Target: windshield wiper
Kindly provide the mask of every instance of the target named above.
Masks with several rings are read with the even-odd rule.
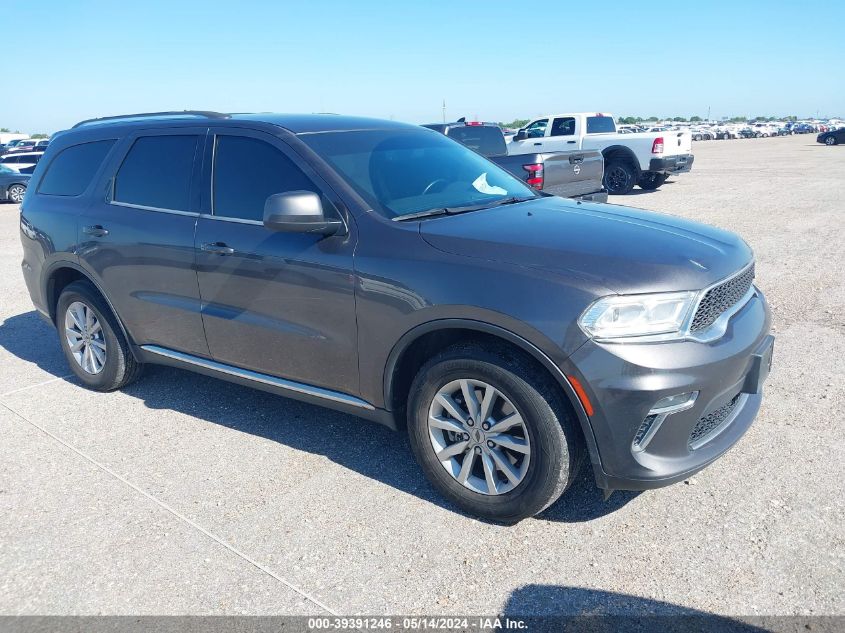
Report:
[[[512,197],[506,199],[487,204],[471,205],[466,206],[438,208],[396,216],[392,219],[395,221],[404,221],[430,217],[434,217],[448,215],[455,215],[468,212],[493,208],[504,205],[513,204],[535,199],[535,197]]]

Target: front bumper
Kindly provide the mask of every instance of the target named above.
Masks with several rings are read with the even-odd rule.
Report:
[[[600,343],[588,341],[569,359],[595,410],[589,420],[597,451],[593,465],[597,484],[604,489],[640,490],[665,486],[679,481],[704,468],[731,448],[749,428],[757,414],[762,398],[759,387],[767,373],[760,370],[761,361],[768,363],[772,338],[769,334],[771,316],[763,294],[759,290],[731,319],[727,331],[720,339],[707,343],[684,341],[657,343]],[[665,418],[644,449],[635,450],[634,441],[654,405],[664,397],[699,391],[693,407]],[[701,438],[696,433],[721,411],[728,411],[722,422]]]
[[[661,173],[680,173],[689,172],[692,168],[694,160],[694,155],[690,153],[660,158],[652,158],[649,165],[649,171]]]

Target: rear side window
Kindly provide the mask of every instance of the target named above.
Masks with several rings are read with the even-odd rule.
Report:
[[[248,137],[221,135],[216,140],[213,174],[213,215],[218,216],[258,221],[263,221],[264,203],[270,195],[298,190],[305,190],[320,193],[317,187],[291,160],[275,147],[263,141]]]
[[[198,138],[196,135],[164,135],[140,137],[134,142],[117,173],[115,179],[113,199],[117,202],[160,209],[186,211],[190,210],[190,194],[192,173]]]
[[[71,146],[59,152],[50,164],[41,181],[38,191],[41,194],[63,196],[78,196],[84,192],[102,163],[106,155],[115,143],[115,139],[110,139]]]
[[[611,133],[615,132],[615,125],[612,117],[597,117],[593,116],[591,117],[587,117],[587,134],[596,133]]]
[[[555,118],[552,125],[551,136],[570,136],[575,134],[575,117],[563,117],[561,118]]]
[[[449,129],[448,136],[460,142],[466,146],[485,156],[496,156],[505,155],[507,152],[503,134],[499,128],[491,126],[474,126],[468,125],[455,127]]]

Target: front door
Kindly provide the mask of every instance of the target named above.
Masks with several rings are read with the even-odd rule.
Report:
[[[358,391],[357,342],[353,274],[354,226],[329,188],[279,138],[259,132],[222,128],[211,131],[206,148],[206,169],[203,187],[207,200],[198,223],[195,243],[204,327],[211,354],[215,361],[307,384],[353,394]],[[327,237],[309,234],[275,232],[263,226],[264,203],[270,195],[296,190],[308,190],[321,194],[327,214],[340,214],[350,229],[343,235]]]

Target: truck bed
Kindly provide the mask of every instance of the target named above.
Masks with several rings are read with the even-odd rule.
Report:
[[[544,184],[541,191],[563,197],[578,198],[582,197],[596,201],[606,201],[607,195],[603,190],[602,182],[604,162],[601,152],[597,150],[572,150],[574,151],[495,156],[489,156],[490,159],[522,180],[527,180],[532,174],[523,167],[529,164],[543,164]]]

